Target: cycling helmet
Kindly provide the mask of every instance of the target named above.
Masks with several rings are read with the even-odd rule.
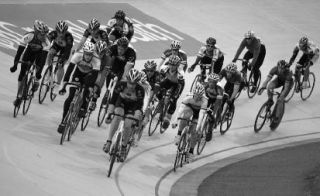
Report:
[[[93,18],[89,23],[88,27],[90,30],[94,30],[99,28],[100,26],[100,22],[95,18]]]
[[[56,25],[55,30],[56,28],[56,31],[63,33],[67,31],[68,29],[68,25],[65,21],[61,20],[59,20]]]
[[[35,20],[34,23],[34,30],[44,34],[45,33],[47,33],[48,27],[46,27],[46,25],[43,21],[39,20]]]
[[[137,70],[133,68],[131,69],[130,69],[126,77],[127,79],[127,81],[134,82],[138,82],[141,78],[141,73]]]
[[[208,75],[208,82],[210,80],[216,82],[218,82],[220,80],[220,76],[219,75],[215,73],[212,73]]]
[[[307,46],[308,42],[308,38],[306,36],[302,36],[304,37],[300,38],[299,42],[299,46],[304,47],[302,46]]]
[[[147,61],[144,65],[145,69],[151,70],[149,69],[155,70],[157,65],[155,62],[156,61],[151,60],[153,61]]]
[[[102,54],[103,52],[107,51],[108,47],[106,42],[101,40],[100,39],[97,43],[96,41],[95,47],[96,45],[96,49],[98,54]]]
[[[255,35],[254,31],[250,30],[249,31],[245,33],[244,37],[248,39],[256,37],[255,36]]]
[[[288,69],[290,67],[288,63],[284,60],[279,60],[277,63],[277,67],[281,69]]]
[[[208,45],[215,45],[216,43],[216,39],[212,37],[208,37],[210,38],[207,38],[206,43]]]
[[[173,66],[178,66],[180,63],[180,58],[176,55],[171,55],[169,58],[167,63],[165,64],[175,65]]]
[[[147,77],[144,71],[141,71],[140,74],[140,81],[141,83],[145,83],[147,81]]]
[[[236,64],[232,62],[233,63],[228,64],[226,67],[226,71],[235,72],[237,69],[237,65]]]
[[[181,47],[181,42],[176,40],[173,40],[171,43],[171,49],[180,49]]]
[[[197,84],[194,90],[193,89],[193,94],[197,96],[202,96],[204,94],[205,90],[204,86],[201,84]]]
[[[115,14],[114,18],[116,19],[120,19],[124,20],[126,15],[125,14],[123,10],[118,10]]]
[[[88,42],[85,42],[83,47],[83,51],[87,53],[92,53],[93,54],[95,49],[95,45],[91,42],[87,41]]]
[[[120,46],[124,47],[128,47],[129,41],[127,37],[122,37],[117,40],[117,45]]]
[[[44,32],[45,34],[49,33],[49,28],[47,24],[45,24],[44,28]]]

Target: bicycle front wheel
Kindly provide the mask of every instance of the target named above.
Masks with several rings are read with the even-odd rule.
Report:
[[[161,120],[162,116],[161,109],[162,105],[161,102],[159,102],[154,110],[154,112],[153,110],[151,114],[151,118],[150,120],[148,132],[149,136],[152,136],[153,134],[156,130],[160,124],[162,119]]]
[[[220,134],[223,135],[228,131],[232,123],[233,118],[234,114],[234,109],[232,112],[229,106],[227,104],[227,106],[222,116],[220,126]]]
[[[32,87],[33,89],[34,81],[32,78],[30,78],[27,85],[26,94],[24,97],[25,97],[23,105],[23,115],[27,114],[28,111],[30,107],[33,97],[34,93]]]
[[[107,90],[101,102],[98,115],[97,124],[99,128],[101,126],[106,115],[109,102],[108,95],[108,90]]]
[[[254,129],[255,133],[257,133],[261,130],[264,125],[267,118],[268,113],[267,109],[268,107],[267,103],[264,103],[261,107],[255,119]]]
[[[108,173],[108,177],[110,177],[113,167],[115,161],[119,153],[121,138],[121,132],[118,133],[120,134],[117,134],[116,142],[115,143],[111,148],[110,157],[110,161]]]
[[[209,131],[210,127],[210,123],[211,123],[208,115],[206,115],[206,118],[205,116],[203,123],[204,121],[203,127],[202,127],[200,135],[198,136],[197,145],[197,153],[199,156],[202,152],[206,144],[206,136]]]
[[[298,88],[299,84],[299,83],[295,81],[294,82],[294,83],[288,94],[285,98],[284,100],[286,103],[290,101],[292,98],[297,88],[298,90],[299,86]]]
[[[273,117],[270,124],[270,129],[273,131],[278,127],[283,117],[285,109],[285,105],[283,101],[282,103],[278,101],[277,102],[274,108],[273,113]],[[278,108],[279,106],[283,106],[279,108]]]
[[[84,131],[86,128],[88,124],[90,118],[91,112],[89,112],[91,111],[87,112],[84,118],[82,118],[81,127],[81,131]]]
[[[254,84],[254,74],[251,70],[249,78],[248,85],[247,93],[249,98],[253,98],[256,94],[259,88],[261,80],[261,73],[259,70],[259,75],[257,83],[257,85]],[[250,91],[255,90],[252,92]]]
[[[50,67],[46,67],[48,68],[46,69],[41,81],[38,97],[39,99],[39,104],[42,104],[45,99],[47,94],[49,90],[50,84],[50,80],[51,74]]]
[[[313,91],[315,83],[315,76],[313,72],[311,72],[310,71],[309,76],[307,83],[307,87],[305,88],[301,88],[300,95],[301,95],[301,99],[304,101],[308,99],[311,95]]]

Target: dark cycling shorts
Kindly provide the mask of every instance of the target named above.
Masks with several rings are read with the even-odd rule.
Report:
[[[115,104],[115,108],[120,107],[124,109],[124,115],[131,114],[129,115],[134,115],[134,114],[136,110],[140,110],[142,112],[140,108],[136,106],[137,105],[133,103],[135,102],[130,102],[126,101],[122,98],[120,97],[122,96],[119,96]]]

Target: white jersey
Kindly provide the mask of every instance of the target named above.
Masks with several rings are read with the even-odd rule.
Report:
[[[83,60],[83,52],[81,51],[77,52],[71,57],[70,63],[72,63],[76,64],[80,71],[84,73],[88,73],[92,71],[92,70],[96,70],[100,71],[101,62],[97,55],[95,54],[90,62],[87,62]]]

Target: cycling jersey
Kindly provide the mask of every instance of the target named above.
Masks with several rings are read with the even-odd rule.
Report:
[[[293,78],[292,79],[293,73],[289,70],[285,70],[284,72],[280,73],[277,66],[276,66],[272,68],[269,73],[267,77],[268,77],[272,78],[275,74],[276,75],[279,82],[283,83],[288,82],[292,82]]]
[[[134,65],[136,58],[136,54],[135,50],[130,47],[128,47],[124,54],[120,56],[117,49],[119,47],[116,45],[112,45],[110,48],[110,57],[113,58],[114,58],[114,62],[111,67],[111,71],[118,75],[118,78],[122,78],[122,76],[124,72],[125,64],[126,66],[127,62],[132,62]]]
[[[163,68],[163,70],[162,68],[160,72],[163,77],[164,78],[174,83],[179,83],[180,80],[184,80],[183,77],[183,75],[177,71],[171,72],[169,67],[167,66]]]
[[[91,61],[89,62],[84,61],[83,56],[83,52],[76,52],[72,57],[70,61],[70,63],[76,64],[80,71],[86,73],[88,73],[94,70],[100,71],[100,67],[101,63],[99,58],[95,55],[93,57]]]
[[[177,56],[179,57],[181,61],[180,60],[180,64],[185,65],[183,66],[187,66],[187,57],[186,53],[182,50],[179,49]],[[170,57],[173,53],[172,49],[168,49],[166,50],[165,50],[161,56],[161,57],[164,61],[165,59]]]
[[[26,47],[26,46],[32,50],[30,51],[40,51],[46,49],[50,46],[50,42],[47,36],[43,36],[43,37],[44,38],[40,39],[36,36],[34,31],[30,32],[29,32],[24,35],[21,40],[20,45]]]
[[[151,87],[151,90],[154,90],[155,84],[160,82],[161,77],[160,72],[156,71],[155,72],[152,77],[148,78],[148,76],[146,72],[146,69],[141,70],[146,73],[147,77],[147,80]]]
[[[243,39],[239,47],[233,60],[234,63],[236,61],[243,50],[245,48],[247,48],[250,53],[253,54],[253,59],[251,63],[253,65],[255,65],[259,55],[261,46],[262,44],[259,38],[254,37],[249,44],[246,40],[247,39]]]
[[[107,32],[101,29],[99,29],[99,31],[94,35],[92,35],[89,29],[86,29],[83,35],[85,37],[90,39],[90,42],[95,43],[101,40],[101,41],[105,41],[109,46],[109,41]]]
[[[293,54],[291,58],[290,59],[289,64],[292,64],[297,56],[300,50],[301,51],[302,51],[304,56],[305,55],[306,55],[308,59],[308,61],[306,63],[310,61],[311,60],[313,64],[316,62],[319,57],[319,49],[314,43],[309,41],[307,47],[305,48],[301,48],[298,42],[294,48]]]
[[[223,78],[223,77],[228,81],[226,82],[231,83],[235,85],[237,84],[239,85],[244,81],[242,77],[240,72],[239,71],[233,72],[231,72],[231,76],[230,74],[228,78],[227,72],[224,68],[220,73],[220,77]]]
[[[216,84],[215,88],[210,88],[209,84],[207,82],[205,85],[205,92],[206,96],[210,99],[213,99],[214,100],[218,98],[222,98],[223,94],[223,90],[222,87],[221,87],[217,85]]]
[[[73,41],[74,41],[73,37],[71,33],[67,31],[64,35],[59,35],[56,30],[52,31],[48,34],[48,38],[52,43],[53,41],[52,48],[57,52],[61,51],[60,52],[61,56],[62,55],[59,60],[60,62],[64,62],[67,61],[71,52],[71,50],[73,46]]]
[[[215,45],[213,50],[210,51],[206,49],[206,46],[202,46],[199,51],[197,55],[197,56],[201,58],[201,64],[211,64],[213,60],[215,63],[219,57],[220,59],[223,55],[223,52]]]
[[[114,18],[110,19],[107,24],[107,27],[106,27],[108,35],[110,33],[112,29],[114,29],[119,32],[121,32],[119,33],[126,36],[129,32],[133,30],[133,25],[131,20],[127,17],[126,16],[124,22],[122,26],[117,25],[116,19]]]

